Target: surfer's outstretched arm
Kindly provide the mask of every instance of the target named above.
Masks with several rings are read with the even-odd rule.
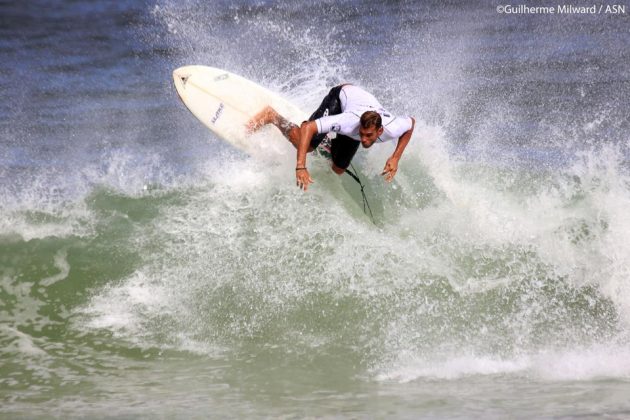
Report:
[[[398,167],[398,163],[404,151],[410,140],[414,130],[415,126],[415,119],[411,117],[412,123],[411,128],[402,135],[399,139],[395,150],[391,157],[387,161],[385,165],[384,169],[382,173],[385,177],[386,181],[391,182],[396,174]]]
[[[299,141],[297,145],[296,176],[296,181],[298,186],[306,191],[310,183],[313,183],[313,179],[311,178],[307,168],[306,167],[306,157],[309,150],[311,140],[317,132],[317,126],[314,121],[302,122],[299,131]]]

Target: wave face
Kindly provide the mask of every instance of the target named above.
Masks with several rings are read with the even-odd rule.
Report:
[[[627,110],[630,104],[627,20],[624,16],[497,15],[496,5],[398,2],[180,2],[166,0],[153,2],[120,1],[112,8],[72,0],[51,9],[46,2],[0,6],[2,16],[0,136],[0,413],[11,416],[230,416],[286,416],[505,417],[596,415],[627,413],[630,372],[630,172]],[[350,177],[336,177],[321,161],[309,160],[315,182],[307,194],[294,188],[292,153],[246,156],[213,137],[179,102],[170,79],[171,70],[184,64],[204,64],[227,69],[261,83],[308,110],[315,108],[332,84],[349,81],[368,88],[394,113],[416,116],[417,126],[392,185],[378,175],[396,145],[390,143],[359,151],[356,162],[375,221],[365,215],[359,189]],[[264,144],[264,132],[252,139]]]

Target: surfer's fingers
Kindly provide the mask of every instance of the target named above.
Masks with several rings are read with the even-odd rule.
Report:
[[[301,184],[301,188],[305,191],[307,191],[308,187],[313,181],[311,179],[307,179]]]
[[[296,180],[296,184],[297,186],[305,191],[307,190],[308,184],[313,182],[309,175],[308,178],[298,177]]]

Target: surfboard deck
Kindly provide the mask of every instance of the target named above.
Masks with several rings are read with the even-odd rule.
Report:
[[[293,104],[272,91],[252,81],[228,71],[212,67],[197,65],[179,67],[173,71],[173,76],[175,87],[179,96],[188,109],[207,127],[223,140],[248,153],[255,155],[258,145],[252,144],[252,139],[246,128],[246,124],[267,105],[271,106],[288,120],[298,125],[303,121],[307,119],[308,115]],[[265,139],[271,148],[275,142],[288,142],[275,127]]]

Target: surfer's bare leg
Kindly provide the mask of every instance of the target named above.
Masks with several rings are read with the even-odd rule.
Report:
[[[265,125],[270,124],[275,125],[290,142],[297,148],[299,141],[300,133],[299,126],[292,123],[282,116],[270,106],[267,106],[257,114],[248,122],[246,127],[249,132],[254,132],[256,131]]]

